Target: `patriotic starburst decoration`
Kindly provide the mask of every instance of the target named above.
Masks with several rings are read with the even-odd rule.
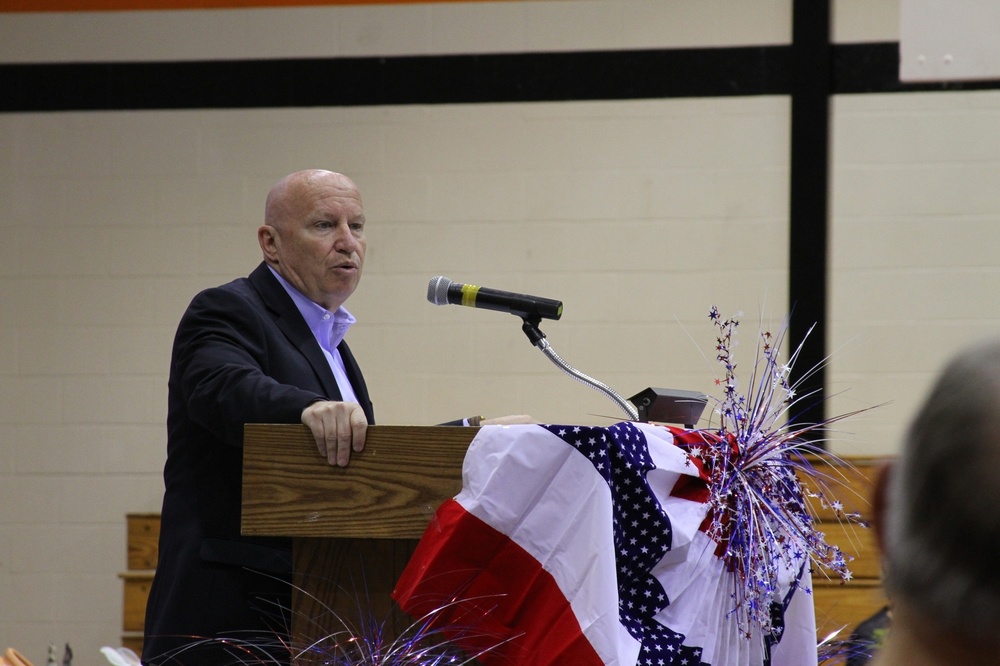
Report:
[[[858,514],[847,513],[832,491],[843,482],[817,471],[809,456],[824,453],[817,445],[816,436],[853,412],[811,424],[788,424],[797,404],[814,396],[797,396],[798,384],[790,380],[791,370],[802,345],[793,351],[787,364],[778,360],[788,323],[775,334],[761,329],[757,343],[757,352],[745,389],[739,380],[735,352],[740,316],[725,318],[712,306],[709,316],[717,330],[715,355],[724,370],[715,383],[722,388],[721,397],[709,398],[714,405],[713,426],[686,433],[680,443],[709,485],[710,496],[706,532],[717,544],[728,571],[733,575],[733,608],[748,639],[757,631],[766,637],[781,629],[773,624],[775,597],[783,582],[799,581],[805,568],[817,564],[824,575],[850,581],[849,557],[838,547],[826,542],[824,534],[817,530],[806,497],[833,511],[840,520],[863,524]],[[802,481],[808,478],[813,482],[807,487]]]
[[[189,659],[196,662],[205,661],[203,649],[210,649],[219,666],[282,666],[290,661],[327,666],[475,666],[479,658],[502,644],[468,625],[435,626],[435,616],[451,611],[451,606],[462,605],[466,608],[485,599],[463,599],[442,604],[398,629],[401,616],[394,612],[381,619],[370,613],[362,613],[359,625],[347,621],[307,590],[296,586],[296,590],[314,600],[322,609],[317,615],[301,618],[307,634],[312,636],[308,644],[291,644],[289,640],[291,609],[278,604],[263,612],[276,626],[287,625],[267,637],[256,632],[246,635],[236,632],[224,636],[208,638],[192,637],[189,643],[157,657],[158,663],[182,665]],[[130,649],[106,647],[101,651],[113,666],[139,666],[138,659]],[[459,648],[458,643],[471,638],[486,646],[471,654]],[[359,609],[368,605],[363,598],[359,600]]]

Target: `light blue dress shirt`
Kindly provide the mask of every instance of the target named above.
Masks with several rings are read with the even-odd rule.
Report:
[[[286,280],[272,268],[268,267],[290,296],[319,344],[333,373],[344,402],[357,402],[356,394],[348,378],[342,358],[337,347],[343,339],[351,325],[357,321],[343,306],[332,312],[309,299]]]

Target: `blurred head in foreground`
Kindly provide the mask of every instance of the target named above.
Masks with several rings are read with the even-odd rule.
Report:
[[[883,472],[876,489],[874,507],[880,546],[883,553],[886,590],[892,604],[893,623],[886,646],[876,664],[943,664],[990,663],[1000,655],[1000,484],[1000,339],[967,347],[947,364],[911,423],[898,461]]]

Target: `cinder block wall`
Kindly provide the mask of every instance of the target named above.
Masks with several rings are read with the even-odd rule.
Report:
[[[850,422],[838,447],[842,450],[893,450],[934,375],[961,344],[1000,333],[1000,318],[992,305],[1000,295],[1000,164],[1000,92],[980,92],[847,96],[834,98],[830,331],[830,393],[844,392],[831,400],[832,412],[841,413],[869,405],[889,403]]]
[[[364,367],[380,423],[429,424],[467,414],[525,412],[551,422],[607,423],[622,416],[607,399],[563,375],[525,340],[515,317],[454,307],[436,308],[425,301],[426,282],[434,275],[564,300],[564,318],[542,326],[552,346],[570,363],[628,395],[651,385],[714,391],[714,334],[706,316],[713,303],[725,313],[744,312],[742,349],[748,364],[758,324],[776,327],[787,313],[789,101],[786,97],[342,108],[0,114],[0,640],[44,664],[46,645],[71,642],[81,664],[99,663],[98,647],[119,642],[125,513],[159,510],[169,347],[177,320],[195,291],[248,273],[260,259],[255,237],[265,193],[276,178],[299,167],[326,166],[355,176],[367,204],[370,248],[362,285],[348,305],[359,321],[349,340]],[[995,332],[1000,201],[1000,92],[847,96],[834,99],[830,361],[831,413],[887,402],[891,404],[844,424],[837,450],[856,454],[893,452],[906,419],[944,357],[965,340]],[[0,14],[0,62],[68,62],[418,54],[782,44],[790,40],[791,1],[542,0],[209,11]],[[898,2],[842,0],[836,4],[835,38],[844,41],[897,40]]]

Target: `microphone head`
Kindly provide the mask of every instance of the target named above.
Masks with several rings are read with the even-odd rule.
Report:
[[[442,276],[436,276],[430,280],[428,287],[427,296],[428,301],[436,305],[445,305],[449,304],[448,297],[448,289],[453,282],[449,278]]]

